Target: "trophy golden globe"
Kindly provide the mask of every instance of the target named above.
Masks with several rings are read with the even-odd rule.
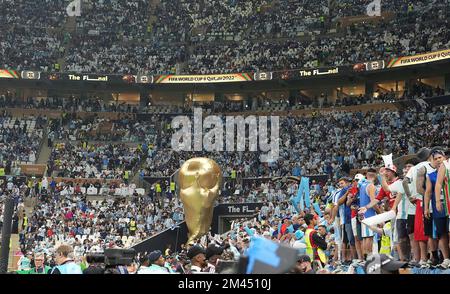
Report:
[[[178,181],[180,189],[180,198],[184,207],[185,220],[189,231],[188,244],[192,244],[194,240],[199,238],[208,233],[211,225],[213,215],[214,203],[218,196],[222,179],[222,174],[219,165],[213,160],[206,158],[194,158],[185,162],[181,167],[178,174]]]

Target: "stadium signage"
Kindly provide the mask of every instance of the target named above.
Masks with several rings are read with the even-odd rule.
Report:
[[[40,79],[40,72],[32,71],[22,71],[21,74],[21,78],[24,79]]]
[[[236,74],[227,74],[205,75],[162,75],[157,78],[155,83],[177,84],[182,83],[217,83],[238,82],[242,82],[253,81],[249,74],[245,73],[238,73]]]
[[[324,69],[303,70],[300,70],[300,77],[316,76],[325,75],[330,75],[339,74],[339,69],[337,66],[336,68]]]
[[[68,77],[69,80],[74,81],[87,81],[104,82],[108,82],[108,76],[95,76],[95,77],[88,75],[81,75],[69,74]]]
[[[259,81],[272,80],[273,78],[273,73],[271,72],[257,72],[255,73],[254,74],[254,79],[255,81]]]
[[[376,61],[371,61],[363,63],[355,64],[353,68],[354,71],[357,72],[370,71],[381,70],[385,68],[386,68],[386,62],[383,60],[378,60]]]
[[[262,207],[263,203],[237,203],[235,204],[221,204],[216,207],[215,208],[214,214],[220,216],[252,216],[256,213],[258,209]]]
[[[228,212],[231,213],[254,213],[255,211],[254,209],[250,209],[247,205],[243,205],[245,206],[242,206],[242,210],[241,212],[241,207],[232,206],[228,206]]]
[[[415,65],[438,61],[448,59],[450,59],[450,49],[446,49],[448,50],[445,50],[434,52],[412,56],[403,57],[397,58],[393,58],[388,64],[388,68],[402,67],[405,66]]]
[[[0,78],[4,78],[17,79],[19,78],[19,76],[17,72],[13,70],[5,69],[0,69]]]

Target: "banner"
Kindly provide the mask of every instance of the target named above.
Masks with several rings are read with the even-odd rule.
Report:
[[[273,76],[272,72],[257,72],[255,73],[254,74],[254,80],[257,81],[273,80]]]
[[[272,73],[272,78],[275,80],[301,80],[311,78],[338,76],[344,74],[350,73],[352,67],[348,66],[337,66],[333,67],[321,67],[305,69],[278,71]]]
[[[34,80],[36,79],[40,79],[40,72],[34,71],[22,71],[21,74],[21,78],[24,79],[30,79]]]
[[[4,69],[0,69],[0,78],[8,78],[19,79],[19,76],[17,72],[13,70]]]
[[[334,75],[339,74],[339,68],[337,67],[332,67],[334,68],[329,68],[321,69],[323,68],[312,69],[308,70],[310,69],[300,70],[299,73],[300,77],[320,76],[323,75]]]
[[[106,83],[110,82],[121,83],[134,83],[136,78],[132,75],[109,75],[89,74],[55,73],[50,74],[44,74],[43,79],[47,79],[53,81],[62,81],[85,82],[97,82]]]
[[[188,83],[216,83],[239,82],[244,82],[253,81],[249,74],[245,73],[240,73],[238,74],[226,74],[204,75],[162,75],[155,78],[156,82],[154,83],[165,83],[169,84]]]
[[[145,84],[149,84],[153,83],[154,79],[153,81],[153,76],[149,75],[137,75],[136,78],[136,82],[139,83]]]
[[[379,70],[386,68],[386,64],[384,60],[376,60],[378,61],[373,61],[356,64],[354,65],[353,70],[356,72],[370,71]]]
[[[46,170],[47,166],[46,164],[36,164],[22,165],[23,164],[20,165],[21,173],[28,176],[35,176],[42,177],[44,174]]]
[[[396,58],[391,59],[388,64],[388,68],[400,67],[414,65],[422,64],[432,62],[448,59],[450,59],[450,49],[446,49],[448,50],[445,50],[434,52],[412,56]]]

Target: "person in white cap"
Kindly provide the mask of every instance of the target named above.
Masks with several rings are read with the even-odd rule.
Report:
[[[363,260],[363,241],[361,229],[361,223],[358,217],[358,211],[360,204],[360,198],[359,191],[360,185],[364,182],[365,178],[363,174],[356,174],[353,180],[352,187],[347,198],[347,204],[351,209],[351,224],[354,237],[357,254],[359,260]]]
[[[391,209],[395,210],[397,208],[394,207],[397,194],[400,193],[404,193],[402,182],[398,177],[397,172],[397,168],[395,165],[391,165],[380,169],[382,187],[379,192],[377,197],[368,204],[360,208],[359,213],[365,213],[369,209],[376,205],[385,198],[388,198],[390,210]],[[396,224],[394,219],[392,226],[394,229],[394,243],[398,242],[398,238],[396,235]],[[400,260],[405,260],[405,255],[404,257],[401,251],[402,250],[398,250]]]

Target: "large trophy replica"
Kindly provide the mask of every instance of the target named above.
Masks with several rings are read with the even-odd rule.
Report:
[[[194,158],[185,162],[181,167],[178,174],[178,182],[180,189],[180,197],[184,207],[185,219],[189,232],[188,244],[192,244],[194,240],[199,238],[208,233],[212,222],[214,203],[218,196],[222,180],[222,174],[219,165],[213,160],[206,158]]]

